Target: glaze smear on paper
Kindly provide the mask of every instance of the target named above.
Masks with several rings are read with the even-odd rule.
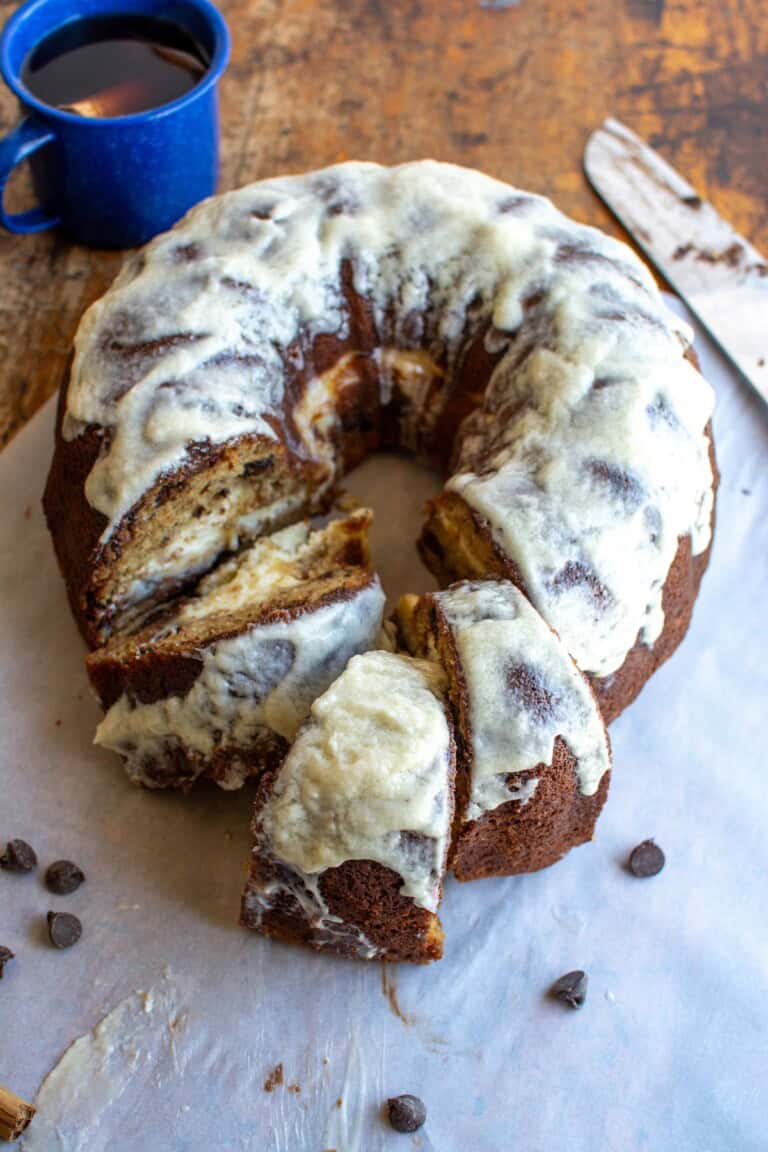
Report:
[[[144,1085],[161,1077],[166,1069],[175,1071],[177,1067],[176,1034],[183,1026],[184,1018],[179,1006],[177,989],[167,982],[148,992],[136,991],[124,998],[88,1033],[75,1040],[45,1079],[35,1101],[37,1114],[21,1145],[24,1152],[98,1152],[114,1146],[116,1107],[129,1086]]]

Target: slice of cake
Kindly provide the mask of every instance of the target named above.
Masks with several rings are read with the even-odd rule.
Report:
[[[450,865],[459,881],[531,871],[553,864],[569,849],[590,839],[606,796],[610,772],[610,750],[607,734],[591,689],[557,637],[517,588],[510,581],[460,582],[439,593],[402,597],[396,615],[400,639],[413,654],[436,660],[447,672],[458,750],[456,816]]]
[[[455,748],[444,696],[445,677],[440,665],[381,650],[354,657],[340,677],[312,704],[311,715],[279,768],[269,770],[259,783],[254,815],[251,872],[242,901],[241,923],[264,934],[348,956],[426,962],[442,955],[442,931],[436,913],[441,894],[452,824]]]
[[[377,644],[385,597],[369,562],[368,535],[372,513],[362,510],[313,531],[306,521],[264,538],[222,564],[199,584],[195,594],[178,601],[166,614],[132,634],[118,637],[86,658],[89,677],[106,712],[94,741],[121,754],[131,778],[151,787],[190,786],[201,774],[213,778],[223,788],[232,789],[281,755],[308,714],[313,700],[340,674],[350,657]]]

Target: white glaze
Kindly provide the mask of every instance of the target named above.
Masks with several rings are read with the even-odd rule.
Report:
[[[351,860],[374,860],[402,876],[401,892],[429,911],[436,910],[447,851],[451,817],[450,784],[450,732],[443,698],[444,674],[436,664],[378,650],[352,659],[343,674],[312,705],[310,721],[301,729],[280,770],[271,795],[258,818],[259,834],[270,855],[294,871],[298,884],[319,899],[318,878],[323,871]],[[264,894],[267,899],[279,889],[279,883]]]
[[[236,636],[213,643],[202,651],[203,669],[185,696],[169,696],[145,705],[123,694],[111,707],[96,730],[95,743],[121,753],[131,776],[152,785],[152,774],[146,775],[146,767],[164,759],[169,748],[177,744],[199,757],[201,772],[215,751],[247,751],[265,728],[290,741],[307,715],[313,700],[336,678],[352,654],[369,649],[377,640],[384,607],[384,594],[376,577],[370,584],[352,596],[299,615],[290,620],[247,627]],[[241,787],[246,766],[234,762],[231,771],[218,782],[225,788]]]
[[[434,595],[455,642],[468,699],[471,731],[471,789],[465,820],[474,820],[508,800],[527,802],[535,792],[537,778],[525,780],[514,778],[552,760],[556,735],[562,737],[576,759],[579,788],[583,795],[593,795],[611,763],[606,734],[593,695],[560,641],[516,587],[506,580],[475,583],[460,583]],[[507,682],[510,673],[521,668],[544,708],[527,707]]]
[[[668,333],[666,352],[679,361],[653,360],[654,343],[647,332],[604,331],[585,343],[572,316],[580,306],[573,300],[561,303],[561,327],[570,334],[572,361],[543,349],[533,353],[521,368],[505,377],[503,363],[497,368],[486,396],[486,409],[464,446],[463,464],[446,487],[460,494],[489,524],[494,537],[519,569],[531,599],[584,671],[605,677],[618,669],[637,639],[652,645],[663,629],[662,589],[681,537],[690,535],[694,555],[709,544],[712,506],[712,474],[704,429],[712,410],[712,391],[692,366],[679,355]],[[586,566],[606,592],[597,600],[589,585],[558,586],[558,576],[569,562]],[[527,406],[520,416],[505,420],[504,409],[524,397]],[[593,466],[607,465],[617,477],[615,485],[595,474]],[[598,390],[591,388],[595,376],[626,376]],[[665,414],[651,418],[648,410],[660,403]]]
[[[108,518],[104,539],[160,474],[181,464],[192,440],[219,442],[247,432],[275,437],[266,417],[282,413],[285,368],[279,352],[300,335],[347,334],[340,284],[340,261],[350,260],[356,289],[369,300],[375,322],[399,345],[407,345],[406,320],[426,312],[435,317],[434,339],[450,371],[470,325],[492,322],[489,340],[501,354],[481,410],[467,421],[459,473],[448,484],[487,520],[496,540],[519,567],[532,599],[583,669],[605,677],[618,668],[638,636],[651,644],[663,629],[662,588],[680,536],[690,535],[696,554],[708,545],[712,493],[705,427],[713,406],[712,391],[682,355],[691,333],[663,304],[649,273],[625,245],[567,220],[550,204],[471,170],[425,161],[389,169],[357,163],[253,185],[198,206],[181,225],[131,260],[109,292],[89,310],[79,328],[64,431],[70,438],[94,423],[110,430],[112,440],[87,477],[86,498]],[[322,434],[334,417],[324,407],[329,388],[309,385],[298,424],[308,454],[320,456],[329,482],[336,464]],[[565,590],[557,578],[566,564],[586,566],[605,591],[600,604],[583,582]],[[125,347],[182,335],[184,340],[140,361]],[[517,362],[534,323],[536,352]],[[593,466],[609,466],[619,485],[597,478]],[[524,302],[542,291],[545,296],[528,318]],[[381,359],[383,393],[391,389],[390,373]],[[424,400],[422,379],[407,385]],[[416,415],[431,424],[435,411]]]
[[[149,992],[135,991],[124,998],[87,1033],[74,1040],[45,1078],[35,1099],[37,1114],[21,1142],[22,1152],[91,1152],[96,1148],[119,1147],[120,1135],[113,1129],[111,1139],[104,1131],[119,1114],[120,1100],[138,1084],[146,1086],[154,1080],[165,1084],[179,1073],[176,1049],[178,1038],[186,1023],[186,1012],[175,984],[165,981]]]

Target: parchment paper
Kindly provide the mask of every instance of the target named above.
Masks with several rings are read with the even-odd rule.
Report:
[[[128,783],[117,759],[90,746],[97,715],[82,668],[83,648],[69,614],[39,505],[52,442],[53,406],[49,405],[0,457],[0,641],[0,839],[24,836],[40,853],[41,870],[27,878],[0,873],[0,941],[18,954],[0,985],[0,1082],[30,1099],[71,1042],[137,990],[171,990],[177,1028],[171,1057],[159,1062],[139,1051],[119,1101],[94,1089],[91,1111],[74,1101],[70,1127],[49,1141],[51,1149],[300,1152],[370,1152],[422,1147],[447,1152],[759,1151],[768,1148],[766,1085],[768,1069],[768,809],[767,720],[768,413],[701,339],[702,367],[717,389],[716,440],[722,475],[714,553],[687,640],[612,730],[615,763],[612,793],[593,842],[543,874],[467,885],[447,884],[442,916],[447,935],[445,960],[424,969],[341,962],[264,941],[237,928],[238,901],[247,851],[250,796],[202,788],[190,797],[142,792]],[[380,458],[355,473],[348,488],[375,503],[377,561],[390,594],[430,587],[412,548],[424,499],[438,482],[411,462]],[[412,1138],[390,1132],[379,1113],[386,1096],[402,1092],[419,1093],[430,1111],[426,1129]],[[650,881],[635,880],[622,867],[630,848],[652,835],[667,851],[667,870]],[[48,907],[72,909],[85,924],[82,941],[65,953],[47,944],[43,917]],[[88,880],[71,898],[50,896],[41,882],[44,864],[62,856],[76,860]],[[579,1013],[545,999],[552,980],[576,966],[589,971],[589,997]],[[280,1062],[285,1082],[267,1093],[263,1082]]]

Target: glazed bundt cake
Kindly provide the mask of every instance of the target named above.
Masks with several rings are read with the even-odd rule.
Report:
[[[448,840],[453,744],[442,695],[447,682],[460,745],[457,813],[450,859],[460,879],[541,867],[590,836],[608,784],[609,748],[584,673],[607,723],[617,716],[684,636],[709,554],[717,477],[711,433],[712,391],[697,371],[689,328],[666,308],[649,272],[625,245],[567,219],[547,201],[470,170],[426,160],[393,168],[357,163],[255,184],[206,202],[128,261],[110,290],[83,316],[60,399],[54,455],[43,502],[74,614],[90,647],[89,674],[108,712],[96,738],[123,753],[132,776],[159,787],[210,775],[229,788],[268,765],[258,792],[253,875],[243,905],[243,921],[264,931],[356,954],[423,960],[439,953],[436,901]],[[362,525],[355,530],[363,558],[343,560],[300,522],[331,507],[342,476],[376,449],[408,449],[447,473],[443,492],[430,505],[418,549],[442,586],[471,581],[401,607],[400,635],[424,663],[385,651],[345,662],[376,643],[383,594],[366,561]],[[374,735],[383,760],[350,753],[356,731]],[[322,574],[295,554],[316,549],[328,562]],[[442,798],[429,821],[416,817],[436,787]],[[359,787],[377,797],[370,823]],[[312,718],[288,747],[316,697]],[[424,706],[421,730],[410,695]]]
[[[305,521],[261,539],[217,567],[194,591],[138,631],[118,636],[86,659],[89,676],[106,713],[96,733],[96,743],[122,754],[130,777],[150,787],[189,786],[201,775],[213,778],[222,788],[233,789],[284,753],[315,699],[342,672],[350,656],[370,649],[377,641],[385,601],[381,586],[371,568],[367,540],[372,514],[364,509],[312,532]]]
[[[453,812],[454,742],[444,697],[444,675],[438,664],[380,650],[352,658],[343,674],[312,704],[311,715],[279,768],[268,771],[259,782],[254,814],[251,871],[242,901],[241,924],[264,934],[348,956],[426,962],[442,955],[442,933],[436,913],[442,890]]]
[[[445,669],[457,741],[456,816],[449,866],[460,881],[532,871],[553,864],[570,848],[589,840],[607,793],[611,765],[608,737],[592,691],[561,642],[512,582],[487,580],[479,583],[463,582],[435,594],[402,597],[396,615],[399,635],[411,653],[438,661]]]
[[[451,469],[445,492],[433,505],[421,542],[424,558],[442,580],[504,576],[519,585],[591,679],[608,719],[618,714],[685,631],[707,556],[713,512],[712,392],[689,359],[690,330],[666,308],[648,271],[624,244],[567,219],[548,202],[470,170],[424,160],[394,168],[355,162],[301,176],[265,181],[207,201],[129,261],[111,289],[88,310],[78,330],[72,367],[63,396],[45,507],[75,614],[92,645],[213,567],[222,553],[326,504],[337,478],[377,447],[408,447]]]

